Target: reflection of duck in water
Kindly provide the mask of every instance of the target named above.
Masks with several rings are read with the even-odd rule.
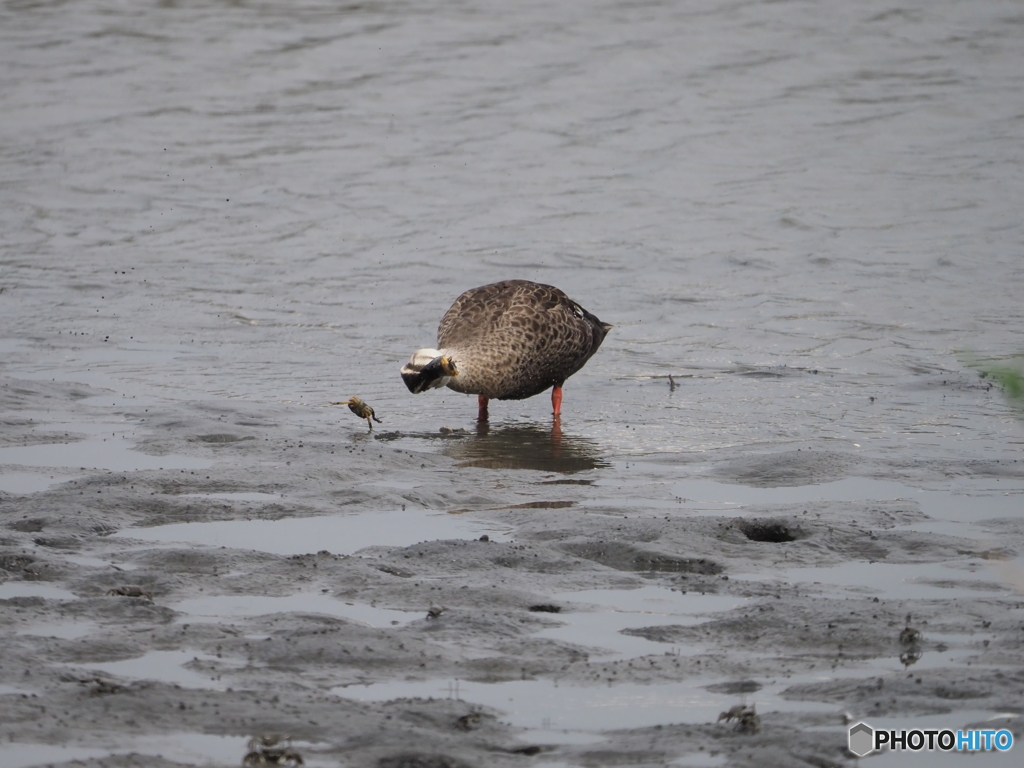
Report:
[[[598,443],[585,437],[562,434],[557,422],[553,426],[519,425],[490,429],[484,423],[478,426],[476,433],[453,434],[444,438],[442,452],[457,462],[459,467],[478,467],[496,469],[521,469],[563,473],[583,472],[610,465],[603,456]]]
[[[524,280],[509,280],[472,289],[460,295],[443,317],[438,328],[437,349],[418,349],[400,372],[411,393],[444,386],[459,392],[478,395],[479,420],[486,421],[489,399],[525,399],[552,388],[553,416],[559,417],[563,382],[581,368],[597,350],[612,326],[602,322],[557,288]]]

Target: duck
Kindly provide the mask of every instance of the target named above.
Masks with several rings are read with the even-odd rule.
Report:
[[[478,421],[487,421],[489,400],[517,400],[532,397],[550,388],[553,417],[561,416],[562,388],[566,380],[581,369],[598,350],[612,326],[603,322],[557,287],[515,278],[470,289],[459,296],[441,319],[437,335],[437,348],[419,348],[401,370],[401,376],[410,392],[417,394],[433,388],[447,387],[457,392],[478,396]]]

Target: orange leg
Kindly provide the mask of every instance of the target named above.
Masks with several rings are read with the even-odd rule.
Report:
[[[552,390],[551,399],[553,411],[553,416],[558,417],[560,416],[560,411],[562,399],[562,390],[561,385],[555,385]]]
[[[484,422],[488,421],[488,405],[489,401],[488,398],[482,395],[478,395],[478,421]]]

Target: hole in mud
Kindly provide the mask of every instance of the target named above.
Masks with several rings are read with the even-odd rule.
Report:
[[[562,545],[563,549],[571,554],[622,571],[672,572],[693,573],[707,575],[715,575],[723,572],[723,566],[704,558],[681,558],[642,550],[620,542],[588,542],[584,543],[569,543]]]
[[[758,519],[756,520],[741,520],[736,523],[737,527],[749,540],[753,541],[771,543],[782,543],[794,541],[801,538],[805,538],[806,534],[799,528],[784,521],[772,519]]]

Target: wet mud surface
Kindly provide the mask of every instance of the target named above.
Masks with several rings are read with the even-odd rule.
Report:
[[[306,765],[844,765],[849,718],[926,718],[955,726],[963,717],[1018,713],[1024,695],[1024,598],[1019,553],[1024,550],[1024,524],[1019,515],[995,515],[970,524],[944,520],[923,511],[931,504],[900,497],[732,505],[720,510],[694,509],[682,490],[736,489],[771,499],[771,490],[834,489],[844,470],[880,477],[883,466],[842,453],[808,450],[729,457],[726,449],[711,476],[681,485],[667,457],[623,461],[588,457],[565,430],[531,426],[531,441],[519,442],[525,426],[490,431],[367,433],[354,419],[318,423],[297,410],[292,425],[280,409],[273,421],[239,407],[229,416],[198,418],[187,410],[131,409],[120,414],[147,434],[132,451],[166,462],[194,460],[202,469],[77,470],[78,476],[30,494],[0,494],[0,742],[16,765],[239,765],[251,737],[285,733]],[[933,477],[955,471],[961,483],[1008,484],[1016,499],[1003,495],[960,496],[956,500],[998,512],[1007,499],[1015,503],[1024,473],[1016,461],[929,467]],[[6,382],[17,398],[98,395],[81,386]],[[451,534],[401,541],[399,512]],[[757,720],[718,718],[736,705],[754,706]],[[313,539],[287,541],[289,526],[313,525]],[[846,479],[871,494],[872,483],[901,487],[895,480]],[[282,526],[244,539],[246,526]],[[633,474],[643,475],[641,509]]]

